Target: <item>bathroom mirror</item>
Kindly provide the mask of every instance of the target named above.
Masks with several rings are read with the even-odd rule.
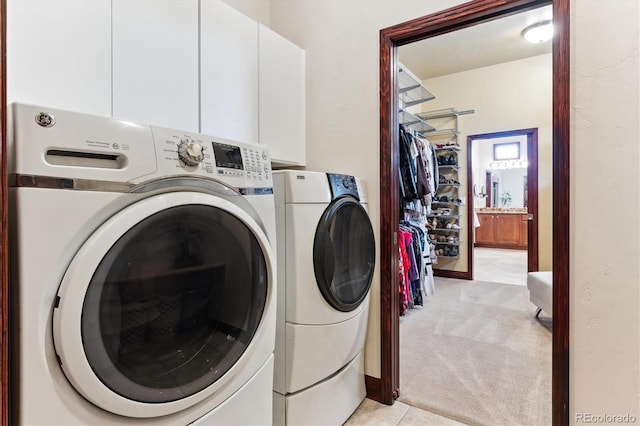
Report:
[[[527,201],[527,168],[510,168],[512,169],[490,170],[486,170],[485,173],[490,183],[490,195],[490,205],[487,207],[502,208],[523,208],[528,206]]]
[[[511,136],[509,137],[498,137],[479,140],[474,149],[472,161],[472,173],[477,207],[502,208],[528,208],[527,185],[527,172],[528,168],[526,136]],[[512,151],[517,154],[506,159],[504,155],[496,156],[497,148],[506,147],[513,147]]]

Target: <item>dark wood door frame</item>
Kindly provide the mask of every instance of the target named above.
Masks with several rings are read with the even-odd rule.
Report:
[[[399,302],[397,271],[397,234],[399,197],[398,105],[396,74],[398,63],[396,47],[549,4],[551,0],[476,0],[443,11],[380,30],[380,243],[381,363],[381,379],[367,377],[369,396],[385,404],[391,404],[399,395]],[[569,0],[553,0],[553,19],[555,30],[553,45],[553,251],[553,340],[552,381],[552,417],[554,426],[570,423],[569,414],[569,181],[570,115]]]
[[[491,173],[487,171],[485,175],[485,190],[480,192],[484,193],[485,199],[485,207],[491,207],[492,193],[492,178]]]
[[[2,394],[0,398],[0,425],[5,426],[9,424],[9,349],[8,345],[9,327],[8,257],[7,249],[8,245],[8,203],[7,198],[8,192],[6,133],[7,116],[6,107],[7,102],[6,93],[6,26],[7,22],[6,15],[6,0],[0,0],[0,76],[1,80],[0,89],[0,208],[1,219],[0,236],[1,247],[0,268],[0,287],[1,293],[0,298],[0,322],[1,326],[0,359],[1,368],[0,375],[0,387]]]
[[[538,271],[539,260],[538,225],[538,128],[533,128],[472,135],[467,136],[467,200],[467,217],[472,219],[474,212],[474,203],[470,200],[475,200],[472,188],[473,183],[472,168],[472,146],[474,141],[490,140],[498,138],[526,136],[527,142],[527,155],[528,165],[527,176],[528,198],[528,214],[533,215],[527,224],[528,237],[527,271]],[[474,257],[474,226],[467,226],[468,268],[470,279],[473,279]]]

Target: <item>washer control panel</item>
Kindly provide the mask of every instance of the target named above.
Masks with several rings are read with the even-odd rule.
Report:
[[[333,198],[334,199],[344,195],[348,195],[352,196],[358,200],[360,200],[356,179],[354,176],[341,174],[327,173],[327,175],[329,182]]]
[[[194,174],[219,179],[235,187],[250,186],[271,186],[271,169],[269,153],[266,147],[259,145],[242,143],[199,134],[193,134],[151,126],[155,142],[159,168],[168,173],[179,174]]]

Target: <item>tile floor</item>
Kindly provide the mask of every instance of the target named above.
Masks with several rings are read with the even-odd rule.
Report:
[[[466,425],[453,420],[406,404],[398,401],[390,406],[379,403],[369,399],[365,399],[351,417],[347,421],[344,426],[372,425],[379,426],[446,426]]]

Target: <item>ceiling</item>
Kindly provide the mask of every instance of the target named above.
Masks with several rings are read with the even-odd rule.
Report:
[[[552,18],[552,5],[547,6],[431,38],[399,47],[399,61],[421,80],[525,58],[550,53],[552,49],[552,41],[535,44],[527,42],[521,35],[522,30],[529,25]]]

